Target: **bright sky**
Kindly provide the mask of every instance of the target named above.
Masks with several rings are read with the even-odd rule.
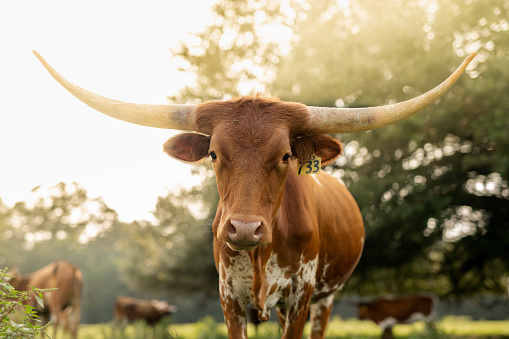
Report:
[[[188,78],[178,73],[171,61],[170,48],[177,45],[191,31],[199,31],[212,20],[210,7],[214,0],[158,1],[93,0],[63,1],[0,1],[0,101],[2,106],[0,116],[0,198],[9,205],[30,198],[32,188],[39,185],[52,186],[61,181],[79,183],[87,189],[91,197],[102,196],[107,204],[118,212],[121,220],[127,221],[151,217],[150,211],[154,209],[157,197],[182,184],[189,186],[200,181],[198,177],[191,177],[189,165],[180,163],[162,154],[162,143],[176,132],[138,126],[115,120],[98,113],[76,99],[54,81],[31,52],[35,49],[62,75],[76,84],[98,94],[124,101],[154,104],[166,104],[166,96],[176,92]]]

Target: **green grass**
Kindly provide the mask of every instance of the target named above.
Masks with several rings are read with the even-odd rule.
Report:
[[[465,317],[446,317],[438,322],[436,331],[427,330],[425,324],[421,322],[407,325],[395,325],[394,330],[395,337],[405,339],[443,339],[447,338],[462,339],[509,339],[509,321],[472,321]],[[156,338],[175,339],[228,339],[225,324],[216,322],[211,318],[207,317],[196,323],[190,324],[170,324],[165,332],[163,326],[156,327]],[[342,320],[336,317],[331,320],[327,335],[328,339],[350,338],[355,339],[379,338],[381,333],[379,329],[373,322],[361,321],[354,319]],[[129,325],[123,333],[113,333],[110,324],[99,324],[95,325],[81,325],[79,332],[79,339],[125,339],[154,338],[152,329],[141,324]],[[260,325],[258,329],[258,336],[255,338],[255,331],[252,325],[248,328],[248,334],[250,338],[267,339],[275,339],[281,337],[279,326],[276,322],[268,322]],[[309,333],[309,324],[306,328],[305,333]]]

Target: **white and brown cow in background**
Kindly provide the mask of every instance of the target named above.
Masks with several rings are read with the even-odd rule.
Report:
[[[146,126],[192,131],[174,136],[164,144],[164,151],[174,158],[187,162],[195,162],[205,158],[210,158],[216,175],[220,200],[213,226],[215,263],[219,273],[220,297],[230,338],[247,338],[246,308],[249,303],[257,307],[260,320],[267,320],[272,308],[277,307],[283,330],[282,338],[300,338],[309,312],[312,320],[310,338],[324,338],[335,293],[339,291],[352,273],[360,258],[364,241],[363,221],[354,199],[342,183],[329,174],[297,175],[298,162],[306,163],[304,172],[312,172],[333,161],[341,154],[341,144],[326,134],[369,130],[385,126],[404,119],[424,109],[445,93],[459,77],[474,55],[469,56],[461,66],[444,82],[425,94],[401,103],[380,107],[348,108],[311,107],[303,104],[262,97],[243,97],[227,101],[215,101],[194,105],[177,104],[159,105],[134,104],[105,98],[85,90],[69,82],[48,65],[36,51],[36,55],[53,77],[72,94],[91,107],[114,118]],[[321,162],[309,162],[312,156],[315,161],[321,157]]]
[[[382,338],[387,339],[393,338],[392,327],[396,324],[406,324],[418,321],[425,321],[430,327],[436,315],[436,311],[438,306],[439,300],[436,295],[429,293],[418,294],[405,296],[389,296],[381,298],[368,302],[362,302],[358,304],[358,318],[362,320],[369,319],[376,323],[383,331]]]
[[[17,269],[12,269],[7,273],[12,276],[8,281],[17,291],[28,291],[30,286],[42,289],[58,288],[53,291],[43,292],[43,298],[44,308],[40,308],[39,304],[31,299],[31,305],[35,307],[43,321],[43,325],[48,323],[50,317],[53,321],[54,329],[53,339],[55,339],[57,331],[59,325],[63,325],[64,329],[69,331],[73,339],[77,339],[77,332],[81,316],[81,299],[83,280],[82,273],[78,267],[70,263],[63,261],[55,261],[32,273],[24,275],[21,275]]]
[[[154,326],[165,317],[174,314],[177,310],[176,306],[168,304],[166,301],[160,300],[147,300],[123,296],[116,297],[114,304],[114,322],[117,324],[121,324],[125,322],[131,323],[136,321],[143,320],[150,326]]]

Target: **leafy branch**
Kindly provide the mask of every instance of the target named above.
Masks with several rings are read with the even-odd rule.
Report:
[[[40,289],[29,285],[29,290],[25,291],[18,291],[9,283],[2,278],[11,278],[12,276],[6,274],[7,267],[0,272],[0,337],[8,339],[13,338],[34,338],[41,330],[49,338],[44,330],[51,322],[51,321],[41,327],[34,324],[36,321],[40,322],[36,309],[28,300],[34,299],[41,308],[44,307],[43,300],[43,292],[56,290],[56,288],[48,289]],[[16,316],[17,309],[23,309],[23,316]]]

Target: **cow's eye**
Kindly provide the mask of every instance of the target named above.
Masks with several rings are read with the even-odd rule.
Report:
[[[212,160],[216,160],[217,158],[217,156],[215,152],[210,152],[209,156],[210,156]]]
[[[288,162],[290,160],[291,156],[291,154],[288,154],[288,153],[284,155],[282,159],[283,162]]]

